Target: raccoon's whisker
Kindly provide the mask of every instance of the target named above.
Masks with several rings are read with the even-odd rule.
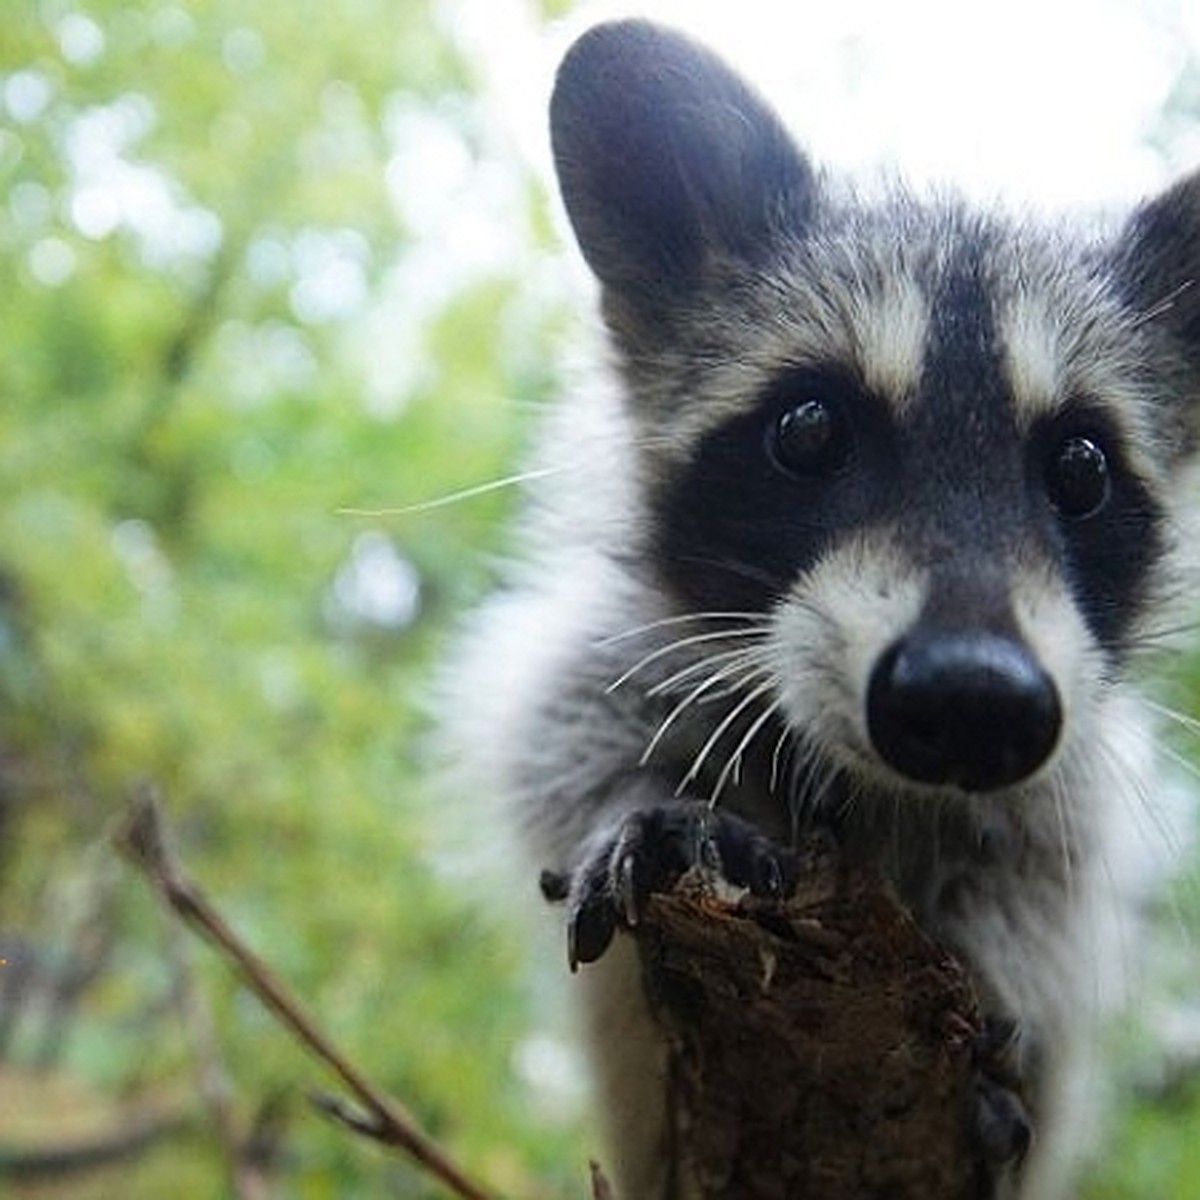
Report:
[[[612,694],[647,667],[667,656],[689,647],[726,639],[732,636],[748,636],[749,631],[727,631],[723,630],[706,632],[679,639],[655,648],[639,659],[606,687],[606,694]]]
[[[731,679],[737,679],[739,688],[752,679],[763,675],[766,669],[749,670],[745,669],[754,666],[754,662],[735,661],[703,680],[685,696],[661,721],[640,758],[639,765],[643,766],[648,762],[667,733],[683,713],[716,686]]]
[[[1136,802],[1137,809],[1149,824],[1149,831],[1144,826],[1138,831],[1149,846],[1154,838],[1173,862],[1182,862],[1187,852],[1184,836],[1171,819],[1168,810],[1149,793],[1146,780],[1107,745],[1101,744],[1099,750],[1112,774],[1118,777]],[[1154,736],[1156,752],[1175,764],[1193,779],[1200,778],[1200,771],[1192,761],[1180,753],[1163,737]],[[1184,715],[1161,707],[1143,697],[1141,703],[1166,716],[1183,719]]]
[[[1150,832],[1142,831],[1141,835],[1148,845],[1156,838],[1160,853],[1164,851],[1173,864],[1183,864],[1188,854],[1188,836],[1177,824],[1164,804],[1156,801],[1149,791],[1146,780],[1114,754],[1110,753],[1109,760],[1115,773],[1122,775],[1136,802],[1138,809],[1150,826]],[[1200,775],[1195,764],[1160,738],[1155,738],[1156,750],[1165,760],[1175,764],[1194,782]]]
[[[1164,850],[1171,863],[1181,865],[1185,862],[1187,851],[1184,838],[1161,805],[1155,802],[1139,772],[1131,769],[1121,758],[1103,745],[1101,751],[1113,774],[1120,777],[1135,801],[1137,810],[1149,823],[1149,830],[1141,820],[1136,822],[1135,831],[1151,849],[1150,853],[1161,854]],[[1178,934],[1191,946],[1194,940],[1191,920],[1183,910],[1180,899],[1168,889],[1163,892]],[[1173,749],[1160,743],[1157,747],[1164,757],[1175,760],[1186,771],[1194,771],[1187,759],[1177,760]],[[1111,879],[1111,870],[1106,860],[1104,866]],[[1185,878],[1187,873],[1185,868],[1178,873]]]
[[[793,835],[796,839],[807,812],[816,808],[836,774],[825,762],[817,744],[810,736],[798,735],[791,742],[791,758],[789,764],[788,803],[793,825]]]
[[[1200,628],[1200,622],[1188,621],[1169,626],[1152,628],[1131,636],[1126,641],[1126,648],[1130,653],[1146,659],[1178,652],[1183,641],[1189,637],[1193,637]]]
[[[582,461],[572,461],[539,467],[535,467],[463,487],[454,491],[405,505],[380,507],[339,506],[333,511],[340,516],[378,518],[403,516],[433,511],[478,498],[495,492],[567,473],[577,472],[589,464]],[[657,444],[661,439],[633,439],[631,447]]]
[[[758,648],[737,647],[733,649],[710,655],[686,666],[647,690],[646,696],[655,697],[672,692],[679,684],[721,662],[738,659],[756,664],[759,656],[755,652]]]
[[[776,697],[753,722],[732,753],[718,776],[709,800],[710,805],[715,805],[726,784],[732,775],[734,783],[738,782],[741,763],[751,744],[767,724],[779,711],[782,706],[782,701]]]
[[[1196,940],[1195,920],[1185,909],[1185,898],[1193,907],[1200,893],[1200,880],[1197,876],[1187,837],[1151,798],[1142,779],[1134,782],[1140,809],[1149,818],[1154,834],[1141,833],[1143,838],[1153,849],[1152,837],[1157,837],[1160,856],[1165,850],[1172,887],[1158,890],[1157,895],[1169,911],[1175,932],[1189,948],[1194,948]],[[1162,751],[1168,759],[1174,759],[1171,750]],[[1183,762],[1178,765],[1190,771],[1189,764]]]
[[[1169,759],[1194,781],[1200,781],[1200,767],[1186,755],[1181,752],[1162,739],[1158,739],[1158,751]]]
[[[680,781],[675,790],[675,795],[680,797],[697,778],[722,737],[745,711],[765,695],[769,694],[775,685],[774,673],[766,667],[759,671],[751,673],[743,682],[748,684],[753,678],[766,676],[766,682],[759,684],[743,696],[717,725],[697,754],[688,770]]]
[[[501,490],[562,473],[579,469],[579,464],[563,464],[555,466],[527,470],[465,487],[456,491],[409,504],[392,507],[366,508],[351,506],[339,506],[333,511],[340,516],[373,518],[396,517],[429,512],[473,499]]]
[[[1170,735],[1173,730],[1181,730],[1188,738],[1200,737],[1200,720],[1173,707],[1143,696],[1141,700],[1142,705],[1165,724],[1153,733],[1155,747],[1194,780],[1200,778],[1200,767],[1193,758],[1173,745]]]
[[[734,623],[732,628],[726,631],[730,636],[740,636],[761,633],[770,625],[770,618],[766,614],[725,610],[715,610],[678,614],[660,618],[643,624],[632,626],[621,631],[598,639],[594,644],[599,647],[608,647],[641,635],[673,626],[700,623],[730,622]]]
[[[1137,329],[1146,324],[1169,312],[1174,307],[1177,300],[1194,286],[1195,281],[1189,278],[1169,292],[1163,297],[1136,316],[1131,323],[1132,329]]]
[[[1152,645],[1157,642],[1177,637],[1188,636],[1200,630],[1200,620],[1191,619],[1171,625],[1166,625],[1155,627],[1150,627],[1133,638],[1130,643],[1136,646],[1144,642]]]
[[[1200,720],[1178,710],[1145,697],[1142,702],[1146,708],[1168,721],[1191,734],[1200,734]]]
[[[1059,844],[1058,848],[1063,874],[1064,884],[1067,896],[1073,900],[1075,896],[1075,878],[1073,858],[1071,851],[1073,840],[1064,789],[1059,781],[1055,780],[1049,789],[1052,797]]]
[[[814,813],[822,812],[849,822],[860,808],[872,814],[876,812],[873,793],[866,788],[862,781],[842,774],[833,763],[820,760],[813,771],[813,780],[808,799],[810,811]]]
[[[836,769],[826,762],[818,744],[811,736],[786,725],[776,746],[772,764],[772,773],[779,769],[787,809],[790,820],[790,832],[793,845],[798,845],[802,829],[810,812],[818,807],[822,796],[828,791],[837,775]]]
[[[792,736],[793,732],[791,727],[785,720],[772,752],[769,780],[769,791],[775,795],[778,791],[781,775],[782,760],[785,753],[790,754],[793,748],[792,743]]]

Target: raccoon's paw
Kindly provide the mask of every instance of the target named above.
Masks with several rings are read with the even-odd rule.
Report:
[[[782,897],[792,892],[797,878],[794,856],[773,844],[751,824],[735,816],[696,805],[672,804],[635,812],[625,818],[615,835],[588,858],[572,879],[544,872],[541,887],[546,898],[568,901],[568,952],[571,969],[602,957],[619,927],[631,928],[638,923],[651,893],[668,891],[686,871],[697,864],[715,872],[730,883],[763,897]]]
[[[975,1134],[984,1158],[995,1167],[1019,1166],[1029,1152],[1034,1134],[1032,1122],[1020,1094],[1015,1064],[1020,1036],[1019,1026],[1013,1021],[988,1017],[975,1046]]]

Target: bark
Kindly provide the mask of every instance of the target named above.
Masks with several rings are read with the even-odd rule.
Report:
[[[654,896],[636,931],[651,1005],[668,1038],[678,1166],[705,1200],[797,1200],[975,1200],[992,1195],[991,1173],[976,1134],[983,1021],[962,965],[928,938],[880,882],[841,861],[831,847],[814,842],[797,896],[785,902],[718,899],[704,881],[690,875],[670,894]]]

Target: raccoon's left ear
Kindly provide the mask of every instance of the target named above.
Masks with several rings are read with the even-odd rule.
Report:
[[[1128,222],[1117,246],[1117,268],[1129,300],[1144,317],[1166,331],[1189,366],[1200,374],[1200,172],[1195,172],[1138,208]]]
[[[800,230],[812,206],[812,170],[770,108],[716,55],[682,35],[644,20],[626,20],[595,26],[574,44],[560,68],[551,102],[551,132],[556,167],[567,212],[587,262],[604,286],[611,316],[613,302],[643,318],[659,313],[705,282],[715,261],[755,261],[766,256],[783,229]]]

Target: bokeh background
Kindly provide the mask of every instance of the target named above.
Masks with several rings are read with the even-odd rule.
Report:
[[[605,10],[558,0],[5,0],[0,15],[0,959],[0,1197],[248,1197],[232,1180],[231,1157],[253,1165],[263,1197],[431,1197],[441,1194],[412,1168],[336,1130],[306,1107],[305,1090],[326,1080],[205,947],[177,931],[109,843],[132,791],[149,782],[159,789],[190,870],[343,1047],[499,1193],[528,1200],[583,1196],[588,1153],[580,1072],[554,995],[561,948],[529,954],[532,886],[513,887],[502,821],[483,797],[448,798],[431,783],[430,684],[456,620],[491,586],[516,498],[511,487],[431,504],[514,473],[539,407],[567,384],[577,358],[588,295],[550,190],[542,115],[554,61],[572,32]],[[1129,200],[1200,160],[1200,18],[1190,0],[1015,0],[1011,3],[662,3],[638,5],[704,34],[755,74],[824,158],[851,166],[874,160],[1055,208]],[[1200,1196],[1200,1043],[1189,1007],[1200,906],[1185,881],[1161,913],[1176,949],[1158,960],[1141,1020],[1113,1032],[1122,1113],[1086,1194],[1092,1200]],[[1171,660],[1164,702],[1197,712],[1194,655]],[[1183,732],[1170,752],[1183,762],[1196,739]]]

